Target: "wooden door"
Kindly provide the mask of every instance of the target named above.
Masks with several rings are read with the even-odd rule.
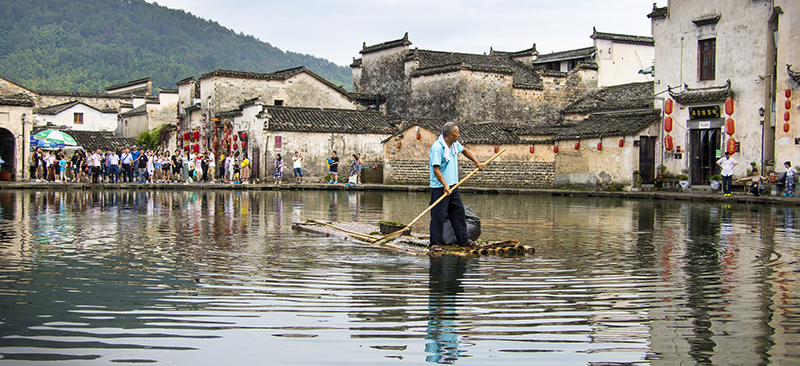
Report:
[[[656,137],[640,136],[639,163],[639,171],[640,169],[643,184],[653,184],[655,176],[655,159]]]

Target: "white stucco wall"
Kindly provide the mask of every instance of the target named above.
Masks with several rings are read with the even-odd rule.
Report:
[[[87,131],[114,131],[117,126],[117,113],[103,113],[95,109],[83,104],[77,104],[55,115],[39,115],[40,120],[39,125],[43,125],[51,123],[57,126],[65,126],[74,130]],[[74,113],[83,113],[83,124],[74,124]]]
[[[730,80],[735,94],[735,112],[732,117],[736,122],[736,132],[732,137],[741,144],[741,152],[733,155],[740,163],[734,170],[735,178],[745,176],[749,163],[755,161],[761,168],[762,152],[762,126],[759,120],[758,109],[765,106],[768,84],[758,76],[765,76],[767,68],[767,40],[772,36],[767,25],[772,9],[770,2],[754,2],[750,0],[709,0],[700,2],[691,0],[669,0],[669,17],[652,20],[652,33],[655,40],[655,94],[669,98],[668,94],[663,92],[670,86],[678,93],[684,84],[693,89],[726,85],[726,80]],[[716,72],[714,80],[700,81],[698,67],[698,40],[716,37]],[[687,150],[690,145],[686,128],[689,117],[689,107],[675,103],[675,109],[672,115],[676,123],[671,134],[675,145]],[[673,173],[689,167],[692,152],[688,150],[682,159],[666,158],[663,162]],[[716,25],[696,26],[692,20],[719,13],[721,18]],[[723,109],[722,117],[726,118],[723,102],[693,104],[692,106],[718,105]],[[661,148],[657,153],[657,163],[664,152]],[[656,107],[661,109],[663,101],[657,100]],[[721,143],[724,149],[727,136]]]
[[[655,47],[653,46],[618,43],[605,39],[595,39],[594,43],[596,50],[596,62],[598,65],[598,87],[635,82],[645,82],[654,79],[649,75],[639,74],[638,71],[653,65],[655,53]]]
[[[800,72],[800,20],[800,4],[794,0],[776,0],[775,5],[780,6],[783,12],[779,17],[777,44],[776,97],[777,95],[776,113],[775,158],[777,171],[785,170],[782,165],[784,161],[791,161],[794,167],[800,165],[800,146],[797,142],[800,136],[800,85],[789,77],[786,65],[790,64],[794,72]],[[785,91],[788,87],[792,92],[792,96],[788,99],[790,103],[790,118],[788,122],[790,126],[789,132],[783,132],[785,105]]]

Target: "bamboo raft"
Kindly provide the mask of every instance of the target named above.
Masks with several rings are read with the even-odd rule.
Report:
[[[430,251],[429,246],[429,236],[412,232],[410,235],[403,235],[391,241],[375,245],[415,255],[435,255],[448,254],[464,256],[488,256],[492,255],[507,256],[518,256],[531,255],[535,253],[534,247],[521,245],[517,240],[501,241],[479,241],[477,247],[442,246],[442,251]],[[306,221],[292,223],[292,229],[322,235],[353,239],[369,244],[375,243],[381,236],[378,225],[355,222],[340,222],[336,223],[307,219]]]

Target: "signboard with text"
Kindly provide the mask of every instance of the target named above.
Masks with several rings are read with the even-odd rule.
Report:
[[[720,106],[704,106],[702,107],[690,107],[689,110],[691,120],[699,119],[716,118],[721,118]]]

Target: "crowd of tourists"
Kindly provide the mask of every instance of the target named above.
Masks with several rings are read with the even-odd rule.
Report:
[[[167,151],[119,147],[114,150],[85,151],[79,148],[69,156],[62,150],[45,152],[40,148],[31,154],[30,168],[32,181],[112,183],[176,183],[223,182],[233,184],[248,184],[250,180],[250,162],[246,154],[235,153],[227,155],[222,154],[217,156],[214,149],[206,150],[196,153],[189,151],[176,150],[171,154]]]

